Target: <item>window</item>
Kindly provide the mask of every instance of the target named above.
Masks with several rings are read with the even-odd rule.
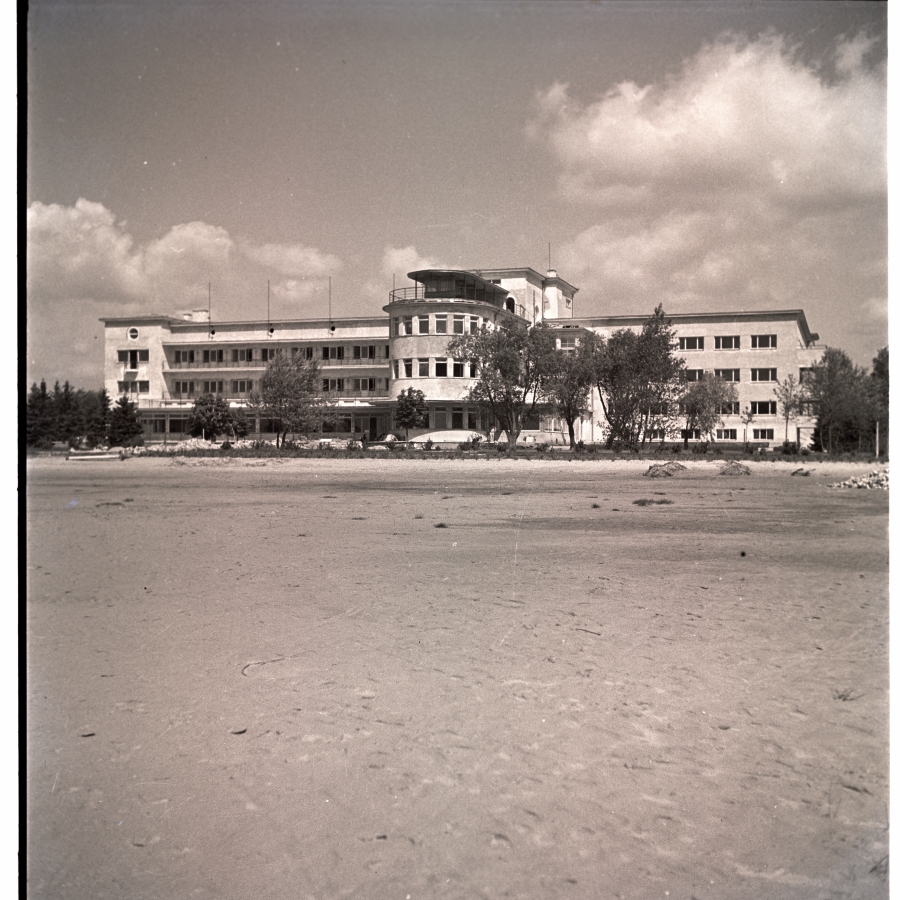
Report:
[[[224,380],[217,381],[213,380],[211,381],[203,381],[203,393],[217,394],[218,393],[225,393],[225,384]]]
[[[467,412],[467,428],[470,430],[478,430],[478,411],[470,408]]]
[[[175,350],[174,360],[176,364],[194,363],[195,359],[195,350]]]
[[[715,369],[715,377],[723,381],[732,382],[740,382],[740,369]]]
[[[704,350],[704,337],[683,337],[679,339],[679,350]]]
[[[394,373],[394,379],[399,378],[399,360],[394,360],[394,367],[393,365]]]
[[[253,390],[253,380],[242,380],[232,380],[232,394],[244,394]]]
[[[194,395],[194,381],[175,381],[174,386],[173,393],[177,395],[190,397]]]
[[[577,338],[574,336],[564,336],[559,339],[559,348],[564,354],[569,355],[575,353],[577,345]]]
[[[322,360],[343,360],[344,356],[344,346],[326,346],[322,348]]]
[[[720,440],[737,441],[737,429],[733,428],[729,429],[725,428],[716,430],[716,439]]]
[[[399,335],[399,318],[391,318],[391,335],[395,336]]]
[[[776,407],[777,405],[775,401],[751,401],[750,406],[752,415],[776,415]]]
[[[119,392],[125,394],[130,394],[145,393],[149,392],[149,381],[120,381],[117,383]]]
[[[753,428],[753,440],[774,440],[774,428]]]
[[[434,426],[435,430],[447,429],[447,412],[446,408],[439,407],[435,409],[434,422]]]
[[[699,429],[681,429],[681,435],[682,439],[693,440],[700,440],[701,436],[701,433]]]
[[[185,433],[188,431],[187,418],[179,417],[171,417],[169,420],[169,433]]]
[[[404,374],[406,378],[411,378],[413,373],[413,359],[403,359],[404,370]]]
[[[466,317],[463,315],[454,315],[453,322],[453,334],[463,334],[465,331],[465,325]]]
[[[652,442],[654,440],[664,440],[665,436],[665,431],[662,429],[647,429],[646,434],[647,439]]]
[[[777,368],[755,368],[751,370],[751,382],[772,382],[777,381]]]
[[[462,407],[453,407],[451,411],[451,429],[463,429],[463,414],[464,412]]]
[[[139,332],[137,328],[133,327],[127,330],[127,335],[130,340],[136,340],[139,336]]]
[[[799,370],[799,384],[806,384],[810,382],[813,376],[814,369],[810,367],[801,367]]]
[[[372,391],[376,390],[376,378],[358,378],[353,380],[353,391]]]
[[[751,349],[775,349],[777,346],[777,335],[773,334],[768,334],[764,335],[751,335]]]
[[[323,392],[344,392],[344,378],[331,378],[329,379],[323,379]]]
[[[447,359],[443,358],[435,359],[435,377],[447,377]]]
[[[736,350],[740,349],[740,336],[716,336],[714,340],[716,350]]]
[[[139,362],[149,362],[149,350],[145,349],[143,350],[122,350],[118,351],[118,362],[125,363],[127,370],[137,370]]]
[[[456,360],[454,360],[453,365],[453,377],[459,378],[464,377],[464,362]]]
[[[724,416],[729,415],[740,415],[739,401],[730,401],[722,404],[719,409],[719,414]]]
[[[447,315],[435,315],[435,334],[447,334]]]
[[[693,382],[702,380],[703,376],[703,369],[688,369],[684,371],[685,380],[689,382]]]
[[[384,345],[384,358],[389,359],[390,357],[390,348],[389,344],[385,344],[387,345]]]
[[[214,349],[210,350],[208,349],[203,351],[203,363],[209,363],[224,362],[224,349]]]
[[[565,298],[566,303],[565,304],[567,308],[571,307],[572,303],[572,298],[567,296]]]
[[[236,362],[253,361],[253,349],[242,349],[234,348],[232,351],[232,362]],[[293,352],[296,353],[297,348],[293,348]]]
[[[429,359],[418,359],[418,377],[429,377]]]
[[[401,320],[401,324],[400,335],[412,335],[412,316],[404,316]]]
[[[424,315],[418,317],[418,334],[429,334],[429,316]]]
[[[477,334],[479,329],[479,318],[476,316],[470,316],[469,321],[469,334]]]

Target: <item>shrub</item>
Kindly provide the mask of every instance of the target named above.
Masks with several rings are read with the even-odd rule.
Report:
[[[232,446],[231,441],[225,440],[220,446],[219,450],[231,450]]]
[[[681,449],[682,449],[680,444],[673,444],[672,449],[672,453],[676,455],[681,453]]]
[[[782,445],[781,452],[785,455],[796,455],[799,449],[797,443],[789,441],[784,441]]]
[[[434,445],[433,439],[428,438],[423,446],[426,451],[431,451]]]

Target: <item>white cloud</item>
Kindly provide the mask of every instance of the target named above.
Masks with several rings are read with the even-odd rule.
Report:
[[[870,298],[886,298],[886,88],[883,67],[866,67],[872,41],[864,36],[842,41],[818,68],[801,61],[800,52],[772,34],[752,42],[728,36],[706,47],[666,81],[642,86],[624,81],[591,104],[578,104],[564,85],[554,85],[541,94],[530,133],[550,147],[560,164],[560,192],[582,211],[596,210],[597,222],[554,251],[562,272],[581,287],[581,313],[648,312],[660,301],[667,310],[806,307],[813,327],[838,346],[850,316]],[[877,319],[868,303],[865,316],[874,329]]]
[[[115,220],[114,215],[101,204],[79,199],[73,207],[34,202],[26,213],[26,269],[29,292],[54,300],[74,300],[92,298],[126,301],[145,295],[148,286],[140,255],[133,247],[133,240]]]
[[[173,226],[161,237],[138,246],[125,224],[100,203],[80,199],[71,207],[33,202],[27,212],[27,291],[29,310],[28,377],[50,376],[59,367],[74,373],[78,368],[71,351],[88,347],[95,358],[88,367],[94,370],[100,357],[93,351],[97,337],[96,316],[141,313],[177,314],[181,310],[206,305],[212,284],[213,313],[217,318],[258,319],[266,311],[267,281],[271,281],[271,314],[284,318],[309,314],[308,307],[327,295],[327,275],[341,269],[341,259],[302,245],[255,244],[233,238],[224,228],[197,221]]]
[[[444,264],[433,258],[420,255],[413,245],[401,248],[386,246],[382,256],[382,273],[388,277],[396,275],[400,278],[406,278],[409,272],[432,268],[447,268]]]
[[[337,256],[325,254],[318,250],[300,245],[289,245],[268,243],[260,246],[246,245],[241,249],[246,257],[262,266],[294,279],[321,279],[337,273],[341,268],[341,262]]]
[[[672,201],[692,205],[720,197],[765,192],[773,203],[791,204],[882,195],[886,178],[886,91],[883,71],[866,69],[864,62],[871,45],[864,37],[846,41],[835,49],[835,78],[831,80],[802,62],[780,37],[770,35],[751,42],[730,36],[704,48],[675,75],[658,85],[619,84],[594,103],[582,105],[570,98],[567,86],[556,84],[538,96],[538,115],[531,127],[532,134],[549,142],[563,166],[562,188],[568,197],[585,199],[607,208],[637,208],[648,202]]]

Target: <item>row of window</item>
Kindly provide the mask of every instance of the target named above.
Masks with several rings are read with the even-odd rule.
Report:
[[[428,358],[394,360],[394,378],[402,377],[409,378],[418,377],[425,378],[432,377],[436,378],[447,377],[461,378],[466,377],[477,378],[477,368],[475,364],[468,365],[462,361],[439,358],[432,360]],[[468,377],[466,371],[468,367]]]
[[[713,337],[715,350],[741,350],[741,336],[737,335],[717,336]],[[750,335],[750,343],[751,349],[777,349],[777,335],[773,334]],[[688,336],[679,338],[679,350],[687,351],[705,350],[705,340],[704,336]]]
[[[229,351],[223,348],[174,350],[174,363],[179,364],[227,362],[255,362],[268,363],[288,348],[276,347],[265,347],[261,348],[233,348]],[[299,354],[305,359],[342,360],[346,358],[359,359],[385,359],[390,357],[389,345],[369,345],[341,345],[316,347],[310,346],[289,348],[292,356]],[[120,351],[120,361],[123,353],[147,353],[147,351]]]
[[[194,397],[196,393],[227,394],[232,397],[248,394],[254,390],[254,379],[238,379],[230,381],[230,393],[226,388],[229,382],[225,380],[183,381],[174,381],[172,394],[176,397]],[[388,387],[388,378],[327,378],[322,380],[322,392],[342,392],[346,390],[358,391],[386,391]],[[140,392],[149,390],[149,382],[133,382],[129,383],[146,385]],[[120,388],[127,382],[120,382]],[[195,392],[195,387],[200,389]]]
[[[140,380],[142,381],[117,381],[118,390],[120,394],[136,394],[149,392],[149,381]]]
[[[750,382],[774,382],[778,381],[777,368],[750,368]],[[716,378],[729,382],[737,383],[741,382],[741,369],[715,369],[713,371]],[[703,369],[686,369],[685,374],[686,380],[690,382],[702,380],[705,374]]]
[[[395,317],[391,319],[391,330],[393,335],[398,336],[437,334],[477,334],[482,321],[480,317],[461,314],[436,314],[428,315]]]

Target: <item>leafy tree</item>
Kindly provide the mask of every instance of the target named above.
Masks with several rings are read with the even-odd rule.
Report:
[[[260,381],[260,391],[251,393],[249,400],[252,407],[260,414],[271,416],[277,422],[276,445],[280,447],[288,433],[302,433],[319,430],[327,401],[322,397],[318,363],[299,354],[289,356],[284,353],[278,353],[268,366]]]
[[[789,421],[801,413],[807,400],[806,389],[795,378],[792,373],[783,380],[777,380],[777,385],[773,390],[781,411],[781,415],[785,418],[785,442],[789,441]]]
[[[724,404],[734,402],[737,398],[736,390],[733,384],[716,377],[704,377],[699,380],[687,383],[679,405],[685,420],[685,428],[684,443],[687,447],[689,432],[695,430],[708,434],[721,422],[721,409]]]
[[[889,360],[888,347],[881,349],[873,360],[869,383],[871,400],[871,407],[873,415],[878,424],[880,446],[887,446],[889,431]]]
[[[197,397],[187,423],[189,433],[194,437],[201,436],[210,441],[222,434],[230,434],[236,438],[245,436],[248,432],[247,422],[241,410],[232,410],[225,399],[210,393],[205,393]]]
[[[574,424],[589,407],[590,392],[593,384],[593,346],[591,341],[582,338],[572,354],[557,350],[548,369],[548,374],[544,385],[547,401],[552,409],[567,423],[570,448],[575,446]]]
[[[143,429],[135,405],[123,394],[111,411],[109,429],[109,442],[111,446],[128,446],[137,442],[137,438],[142,437]]]
[[[865,373],[853,364],[845,352],[836,348],[827,348],[818,363],[811,369],[808,389],[808,394],[816,409],[817,421],[814,439],[818,445],[832,452],[856,449],[861,446],[863,434],[866,429],[866,419],[870,417]]]
[[[398,427],[405,429],[407,442],[409,438],[409,428],[426,427],[428,423],[428,409],[423,391],[413,388],[409,388],[399,393],[397,400],[397,406],[395,414],[395,420]]]
[[[525,418],[542,405],[546,398],[546,384],[552,369],[556,345],[554,331],[541,323],[529,329],[515,328],[508,330],[482,328],[479,333],[455,336],[448,344],[447,354],[454,359],[467,362],[476,367],[477,381],[468,392],[467,399],[492,413],[502,431],[506,433],[510,450],[514,452]]]
[[[668,431],[672,421],[671,416],[681,392],[681,375],[686,363],[675,354],[677,343],[673,327],[666,320],[662,306],[658,306],[645,323],[640,333],[625,329],[617,331],[606,340],[599,338],[594,342],[594,380],[609,427],[607,448],[618,442],[632,446],[645,441],[650,430],[660,428]]]

